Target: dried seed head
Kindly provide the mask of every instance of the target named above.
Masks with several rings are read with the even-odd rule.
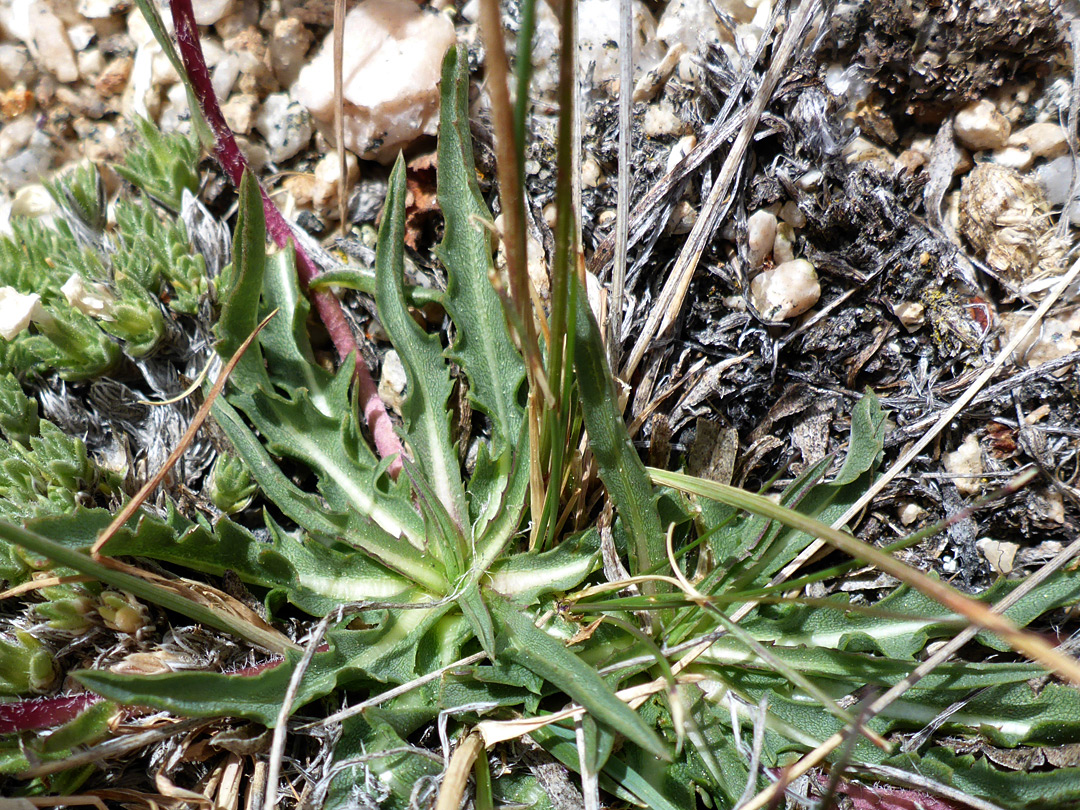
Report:
[[[959,225],[961,232],[990,267],[1014,282],[1025,282],[1042,276],[1059,274],[1063,268],[1064,246],[1054,234],[1047,201],[1034,180],[1012,169],[992,164],[979,164],[963,181],[960,200]]]

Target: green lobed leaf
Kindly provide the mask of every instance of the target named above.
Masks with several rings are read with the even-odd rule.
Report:
[[[526,368],[510,337],[502,305],[491,284],[492,262],[491,216],[478,188],[469,124],[469,73],[467,49],[452,46],[443,58],[438,153],[438,201],[445,220],[444,238],[435,252],[447,270],[448,282],[444,303],[458,331],[448,356],[461,366],[469,380],[469,399],[491,419],[493,457],[499,457],[516,443],[524,413],[520,395]]]
[[[405,166],[400,155],[391,173],[382,223],[380,227],[376,260],[376,301],[380,319],[401,359],[407,378],[407,392],[402,408],[406,439],[413,449],[417,464],[423,468],[427,480],[445,509],[459,527],[466,527],[467,511],[457,454],[451,438],[450,417],[447,405],[453,386],[438,335],[424,332],[409,313],[404,297],[404,246]]]

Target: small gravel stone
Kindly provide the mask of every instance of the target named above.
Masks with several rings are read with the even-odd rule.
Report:
[[[395,158],[399,150],[424,134],[434,134],[437,128],[439,95],[438,90],[442,57],[455,39],[454,25],[444,16],[418,8],[412,0],[368,0],[350,11],[345,18],[344,34],[347,44],[343,68],[345,79],[343,91],[346,103],[345,146],[362,157],[388,163]],[[316,56],[301,72],[290,94],[308,108],[317,125],[331,138],[334,118],[332,38],[328,36]]]
[[[656,138],[676,135],[684,131],[685,125],[679,118],[670,104],[664,100],[648,107],[644,115],[642,126],[644,133],[651,138]]]
[[[782,222],[777,225],[776,235],[773,244],[772,251],[773,259],[776,264],[783,264],[794,260],[794,254],[795,236],[793,227],[788,222]]]
[[[19,84],[30,85],[37,76],[36,68],[25,46],[9,42],[0,44],[0,87],[7,89]]]
[[[84,81],[93,81],[101,73],[105,66],[105,58],[97,48],[92,48],[85,50],[79,51],[76,58],[78,67],[80,74]]]
[[[304,64],[304,59],[310,47],[314,37],[301,21],[291,17],[276,21],[268,45],[272,69],[280,86],[289,87],[295,82]]]
[[[0,94],[0,113],[5,121],[15,119],[33,109],[35,102],[33,93],[24,89],[11,89]]]
[[[1043,122],[1045,123],[1035,123],[1015,133],[1010,137],[1008,142],[1010,146],[1026,147],[1035,158],[1054,158],[1065,154],[1068,150],[1068,145],[1065,133],[1062,127],[1055,123]]]
[[[103,69],[95,82],[95,90],[103,97],[109,97],[122,94],[127,87],[131,75],[133,64],[132,57],[122,56],[113,60]]]
[[[797,229],[805,227],[807,222],[806,217],[796,202],[789,200],[782,205],[779,214],[780,219]]]
[[[796,260],[781,264],[756,276],[751,283],[751,299],[756,309],[768,321],[781,321],[804,313],[814,306],[820,298],[821,288],[813,266],[808,260]]]
[[[341,186],[340,163],[338,154],[328,154],[317,163],[314,172],[315,183],[312,192],[312,203],[316,212],[329,219],[338,219],[338,196]],[[346,163],[347,181],[350,186],[359,178],[359,167],[356,157],[350,153],[346,153]]]
[[[26,115],[7,122],[0,130],[0,160],[7,160],[29,145],[30,141],[36,130],[36,124],[32,115]]]
[[[594,157],[588,155],[582,163],[581,174],[581,183],[583,188],[595,188],[600,185],[603,178],[601,168],[599,164]]]
[[[917,331],[925,322],[925,306],[919,302],[911,301],[904,301],[892,307],[893,313],[909,333]]]
[[[1072,157],[1065,155],[1051,160],[1035,169],[1036,180],[1046,196],[1048,203],[1054,206],[1064,205],[1068,200],[1071,192],[1072,174]]]
[[[107,18],[125,11],[132,5],[130,0],[78,0],[76,7],[78,14],[87,19],[100,19]]]
[[[284,161],[294,156],[307,146],[313,134],[313,126],[308,113],[302,105],[290,99],[286,92],[269,95],[265,100],[255,122],[256,126],[265,137],[271,162],[278,163]]]
[[[691,134],[681,137],[672,147],[667,159],[666,168],[666,172],[671,173],[686,155],[696,147],[697,143],[697,137]]]
[[[378,392],[383,401],[396,412],[400,414],[405,397],[405,391],[407,384],[407,377],[404,366],[397,352],[389,349],[383,359]]]
[[[196,21],[200,25],[213,25],[232,12],[235,0],[192,0],[192,5]]]
[[[251,130],[254,124],[256,112],[259,106],[258,98],[250,94],[242,93],[231,96],[222,106],[222,112],[228,125],[235,133],[248,134]]]
[[[619,5],[608,0],[580,0],[578,4],[579,46],[580,63],[584,71],[591,67],[594,85],[606,88],[610,92],[617,88],[620,69],[618,48],[619,26]],[[665,50],[657,39],[655,19],[643,3],[638,0],[633,5],[633,16],[632,47],[635,79],[658,64],[665,54]]]
[[[777,217],[769,211],[762,209],[751,215],[747,221],[747,234],[750,269],[750,273],[760,269],[766,259],[772,252],[777,230]]]
[[[977,540],[975,545],[996,573],[1003,576],[1007,575],[1012,572],[1019,547],[1017,543],[1000,541],[989,538],[982,538]]]
[[[980,477],[984,471],[981,448],[976,434],[970,433],[958,449],[943,456],[943,463],[946,471],[953,475],[964,476],[952,480],[961,495],[968,496],[978,495],[982,488],[982,483]]]
[[[992,153],[992,159],[995,164],[1023,172],[1030,168],[1036,157],[1027,147],[1007,146],[1004,148],[996,150]]]
[[[234,54],[226,54],[214,68],[211,79],[215,92],[219,98],[228,98],[240,74],[240,59]]]
[[[45,3],[33,3],[30,8],[29,17],[32,44],[37,53],[37,62],[62,83],[73,83],[79,79],[79,73],[73,50],[63,23],[48,7]]]
[[[1005,146],[1011,133],[1011,127],[1008,121],[989,100],[983,99],[969,105],[958,112],[953,125],[956,138],[965,146],[973,150],[998,149]]]
[[[690,53],[695,53],[707,42],[729,41],[730,37],[720,24],[715,11],[707,0],[671,0],[660,17],[657,27],[657,36],[670,46],[680,43],[684,45]]]

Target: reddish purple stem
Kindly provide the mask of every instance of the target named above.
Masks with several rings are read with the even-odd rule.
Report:
[[[59,726],[70,721],[91,705],[101,700],[100,696],[88,692],[70,696],[46,697],[18,700],[6,703],[0,703],[0,734],[35,730]]]
[[[214,91],[208,69],[202,52],[191,0],[173,0],[170,4],[180,54],[188,77],[204,116],[214,135],[214,156],[235,186],[239,186],[247,164],[223,115]],[[337,350],[342,362],[355,351],[357,391],[366,422],[380,457],[398,456],[390,465],[389,473],[396,478],[402,468],[403,447],[396,433],[337,298],[331,292],[317,291],[309,295]],[[291,228],[260,184],[267,230],[279,248],[286,248],[293,236]],[[304,289],[320,271],[299,245],[294,243],[299,280]]]

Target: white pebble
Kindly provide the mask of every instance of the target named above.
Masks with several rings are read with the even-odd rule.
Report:
[[[669,173],[674,170],[686,155],[696,147],[697,143],[697,137],[691,134],[681,137],[672,147],[667,160],[666,167],[666,172]]]
[[[0,287],[0,336],[9,341],[13,340],[17,335],[27,328],[32,320],[39,320],[45,317],[49,317],[40,304],[40,296],[36,294],[22,294],[11,286]]]
[[[803,314],[815,305],[820,298],[821,292],[820,284],[813,266],[808,260],[796,260],[781,264],[756,276],[751,283],[751,298],[755,307],[762,317],[769,321],[780,321]]]
[[[378,389],[380,397],[386,405],[399,414],[405,398],[404,394],[407,384],[407,377],[404,366],[397,352],[393,350],[388,350],[383,360]]]
[[[957,138],[963,145],[973,150],[998,149],[1005,146],[1011,133],[1011,126],[1009,122],[990,101],[984,99],[968,105],[958,112],[954,121],[954,131]]]
[[[642,124],[642,128],[647,137],[654,138],[677,134],[684,129],[683,123],[678,117],[670,104],[663,102],[648,106]]]
[[[213,25],[228,15],[233,10],[234,0],[193,0],[192,6],[197,24],[202,26]]]
[[[271,161],[277,163],[288,159],[299,153],[309,142],[313,133],[313,127],[308,113],[299,103],[292,101],[286,93],[276,93],[266,97],[254,124],[265,137]]]
[[[781,207],[779,215],[782,220],[797,229],[805,227],[806,223],[806,218],[800,207],[793,200],[789,200]]]
[[[773,259],[776,264],[783,264],[789,262],[794,261],[794,247],[795,239],[794,230],[790,224],[786,222],[778,224],[772,250]]]
[[[72,25],[67,28],[68,39],[75,52],[78,53],[89,47],[97,34],[94,26],[88,23],[81,23],[76,25]]]
[[[294,83],[304,65],[304,59],[314,37],[302,22],[290,16],[275,23],[268,46],[272,69],[281,87],[288,87]]]
[[[93,79],[101,73],[105,66],[105,61],[103,56],[97,48],[80,51],[77,56],[77,63],[80,74],[84,79]]]
[[[946,471],[953,475],[964,476],[952,479],[961,495],[970,496],[978,494],[981,490],[982,486],[980,477],[984,471],[981,448],[976,434],[970,433],[958,449],[944,455],[943,461]]]
[[[894,314],[909,333],[914,332],[924,324],[925,320],[925,306],[919,302],[909,301],[905,301],[893,306],[892,309]]]
[[[762,209],[751,215],[747,221],[747,235],[750,269],[751,273],[758,270],[773,250],[777,228],[777,217],[768,210]]]
[[[594,85],[614,89],[620,75],[619,50],[611,45],[619,40],[619,4],[606,0],[579,0],[577,7],[579,61],[583,71],[591,70]],[[638,0],[633,5],[632,49],[635,78],[657,65],[666,53],[656,36],[656,24],[652,15],[642,2]]]
[[[1035,156],[1027,147],[1007,146],[993,152],[992,157],[995,164],[1020,171],[1025,171],[1030,168],[1034,161]]]
[[[447,17],[421,9],[411,0],[367,0],[346,14],[344,33],[347,44],[343,69],[346,79],[343,91],[346,103],[345,147],[365,158],[388,162],[395,158],[399,150],[423,134],[436,134],[439,99],[438,85],[443,55],[455,39],[454,27]],[[334,110],[332,37],[328,36],[317,55],[301,72],[292,89],[292,96],[306,106],[318,125],[328,133],[333,130]]]
[[[1068,145],[1065,133],[1062,127],[1055,123],[1044,122],[1032,124],[1009,137],[1009,146],[1027,147],[1036,158],[1054,158],[1064,154],[1068,151]]]
[[[218,99],[224,99],[228,98],[240,74],[240,59],[234,54],[226,54],[217,64],[212,73],[211,81]]]
[[[594,157],[590,155],[583,160],[581,170],[581,183],[583,188],[595,188],[600,185],[602,178],[602,172],[599,164]]]
[[[73,50],[63,23],[48,7],[45,3],[36,3],[31,6],[29,18],[32,44],[37,53],[37,61],[61,83],[73,83],[80,78]]]
[[[900,506],[898,510],[898,514],[901,524],[905,526],[910,526],[922,517],[927,512],[922,507],[913,502],[907,502]]]
[[[982,538],[977,540],[975,545],[996,573],[1000,575],[1008,575],[1014,569],[1015,557],[1020,547],[1016,543],[999,541],[989,538]]]
[[[32,114],[27,114],[6,123],[0,130],[0,160],[6,160],[27,146],[36,130],[36,123]]]
[[[717,15],[707,0],[672,0],[667,5],[659,20],[656,33],[658,37],[670,46],[680,43],[684,45],[690,53],[696,53],[705,42],[730,41],[730,37],[726,30],[721,27]]]

